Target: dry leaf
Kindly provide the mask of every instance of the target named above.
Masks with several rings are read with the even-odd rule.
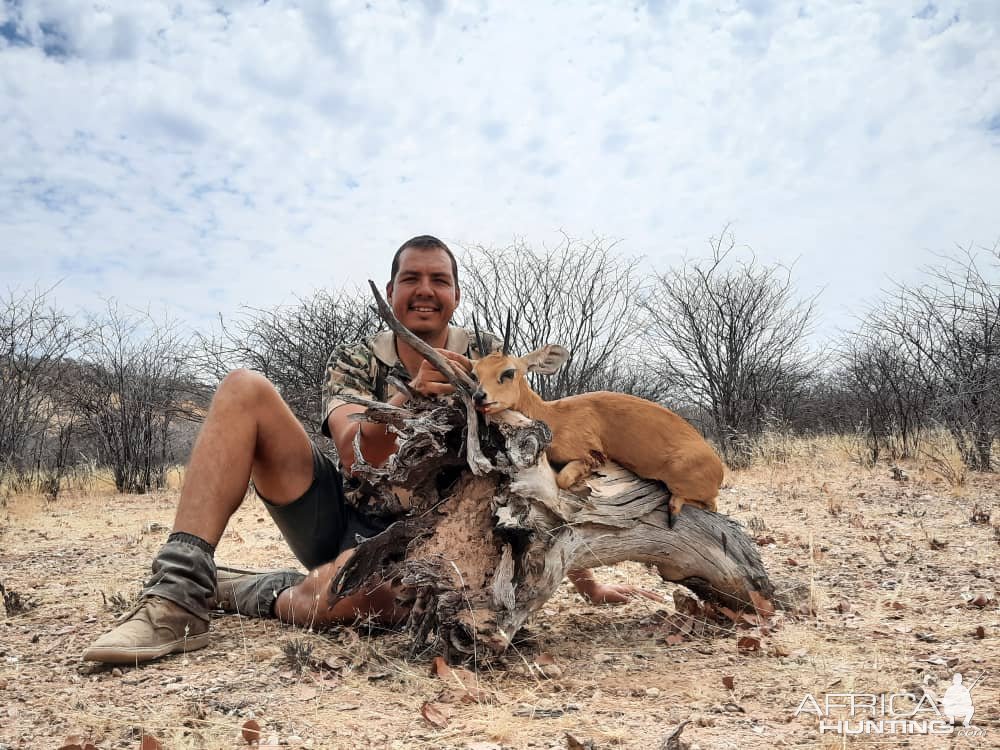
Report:
[[[979,608],[984,608],[995,603],[995,601],[990,595],[983,593],[978,594],[969,601],[970,604]]]
[[[567,750],[595,750],[595,745],[593,740],[588,740],[580,741],[575,736],[568,732],[565,733],[567,744]]]
[[[699,615],[702,609],[701,604],[697,599],[678,590],[675,590],[672,596],[675,608],[677,612],[695,616]]]
[[[309,701],[315,699],[319,692],[314,688],[303,685],[297,688],[296,693],[296,698],[300,701]]]
[[[734,623],[739,623],[741,619],[741,616],[731,609],[727,607],[723,606],[718,606],[718,610],[728,618]]]
[[[78,735],[70,735],[64,740],[64,744],[58,750],[83,750],[82,746],[83,744],[83,738]]]
[[[735,680],[733,675],[723,675],[722,682],[725,688],[732,690],[734,689]]]
[[[760,651],[760,640],[756,638],[748,636],[740,637],[737,644],[739,652],[748,653]]]
[[[438,656],[432,660],[432,674],[445,682],[448,687],[438,698],[439,702],[481,702],[487,699],[486,691],[479,687],[476,676],[470,671],[460,667],[454,668],[449,666],[443,657]]]
[[[431,674],[442,679],[446,679],[450,674],[452,670],[444,658],[440,656],[437,656],[433,658],[431,666]]]
[[[139,747],[139,750],[162,750],[162,744],[154,737],[152,735],[144,734],[141,739]]]
[[[775,611],[772,603],[766,597],[755,591],[751,591],[749,595],[752,603],[757,614],[766,619],[773,617]]]
[[[249,719],[242,725],[242,738],[248,743],[259,742],[261,736],[260,725],[255,719]]]
[[[554,658],[549,653],[543,652],[537,655],[534,659],[535,665],[541,667],[541,666],[557,664]]]
[[[448,724],[452,711],[450,707],[439,703],[425,702],[421,708],[421,714],[426,721],[434,727],[440,729],[444,728]]]
[[[672,646],[676,646],[682,644],[684,640],[683,636],[675,633],[667,636],[665,640],[668,645]]]
[[[841,600],[835,607],[835,611],[842,614],[847,614],[852,612],[853,610],[851,603],[845,600]]]
[[[974,636],[978,639],[985,639],[985,628],[982,626],[977,626],[976,631],[975,629]]]

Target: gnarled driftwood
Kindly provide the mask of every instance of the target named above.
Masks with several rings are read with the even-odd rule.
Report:
[[[368,408],[363,418],[387,424],[397,434],[398,451],[383,467],[355,464],[375,493],[394,508],[405,493],[409,513],[381,534],[362,542],[335,582],[332,595],[342,595],[378,580],[394,580],[401,584],[401,599],[412,608],[407,627],[414,637],[415,651],[429,643],[453,657],[503,653],[520,626],[548,600],[570,570],[631,560],[653,564],[664,579],[685,585],[704,599],[740,611],[774,594],[754,543],[732,519],[687,504],[670,528],[667,511],[669,492],[661,483],[642,479],[611,463],[570,492],[558,490],[544,451],[552,436],[547,426],[508,411],[490,423],[472,408],[471,381],[455,374],[456,396],[432,400],[413,397],[405,409],[352,398]],[[382,315],[398,334],[408,334],[379,298]]]

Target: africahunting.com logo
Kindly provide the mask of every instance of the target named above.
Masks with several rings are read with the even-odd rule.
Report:
[[[962,673],[953,674],[951,684],[939,702],[931,691],[924,691],[921,697],[909,692],[884,694],[856,693],[826,693],[819,701],[811,694],[806,694],[793,715],[810,714],[820,718],[819,732],[843,735],[941,735],[984,736],[986,732],[972,723],[975,711],[972,692],[984,679],[987,673],[983,672],[969,685],[964,684]]]

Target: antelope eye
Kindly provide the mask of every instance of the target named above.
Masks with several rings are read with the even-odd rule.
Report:
[[[507,380],[513,380],[516,371],[514,368],[510,368],[505,370],[500,374],[499,378],[499,382],[503,383]]]

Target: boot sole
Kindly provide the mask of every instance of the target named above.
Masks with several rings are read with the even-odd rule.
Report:
[[[206,632],[160,645],[156,647],[118,647],[108,646],[87,648],[82,656],[82,660],[116,664],[136,664],[157,659],[169,654],[189,652],[203,648],[208,645],[210,638],[210,633]]]

